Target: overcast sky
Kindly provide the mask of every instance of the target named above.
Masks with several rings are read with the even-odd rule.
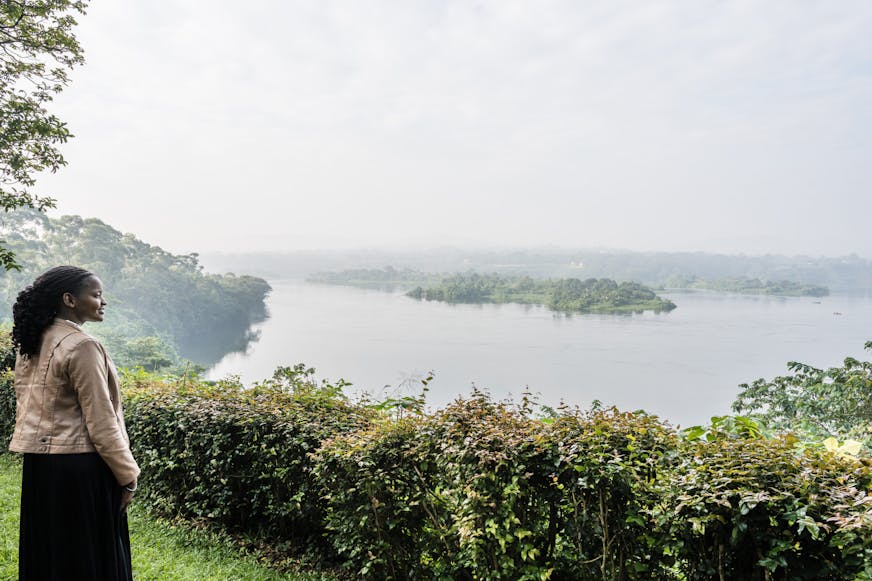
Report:
[[[869,1],[781,1],[533,2],[453,0],[380,2],[176,0],[98,0],[80,20],[78,34],[88,61],[54,105],[77,137],[62,148],[70,165],[38,184],[59,201],[59,212],[96,217],[174,252],[430,246],[437,244],[602,246],[633,249],[872,256],[872,8]]]

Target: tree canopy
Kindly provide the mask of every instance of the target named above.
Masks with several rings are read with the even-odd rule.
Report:
[[[770,381],[761,378],[749,384],[740,384],[741,390],[732,407],[736,413],[752,413],[772,427],[810,433],[816,436],[852,437],[871,443],[870,430],[872,426],[872,362],[846,357],[842,366],[821,369],[797,362],[787,363],[792,375],[776,377]],[[866,350],[872,350],[872,341],[864,343]]]
[[[205,274],[195,254],[175,255],[117,230],[97,219],[72,216],[52,218],[32,210],[20,210],[9,215],[0,229],[0,235],[24,265],[19,271],[0,271],[0,323],[8,318],[18,292],[45,269],[60,264],[74,264],[95,272],[103,281],[111,315],[106,323],[87,329],[106,344],[116,363],[123,366],[139,365],[154,370],[188,359],[203,364],[212,363],[228,352],[244,349],[252,337],[250,326],[266,317],[265,297],[271,288],[264,279],[247,276]]]
[[[55,172],[66,163],[57,147],[72,136],[65,123],[45,107],[69,82],[69,72],[84,61],[82,48],[73,34],[76,14],[85,14],[86,0],[0,0],[0,207],[5,212],[21,208],[32,208],[42,211],[54,205],[52,198],[34,193],[37,174],[47,171]],[[19,268],[15,254],[0,240],[0,264],[7,270]]]
[[[534,279],[528,276],[504,276],[493,274],[468,273],[454,275],[443,279],[440,284],[426,288],[418,287],[407,293],[411,298],[457,303],[500,303],[543,304],[552,310],[562,312],[628,313],[649,310],[658,311],[668,311],[676,308],[673,303],[658,296],[650,289],[634,282],[619,282],[609,279],[587,279],[583,281],[575,278],[552,280]]]

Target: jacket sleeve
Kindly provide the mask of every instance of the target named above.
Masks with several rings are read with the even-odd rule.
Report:
[[[108,465],[120,486],[128,484],[136,479],[140,471],[122,431],[109,390],[108,379],[108,361],[101,345],[93,339],[88,339],[75,346],[71,351],[69,358],[69,375],[72,387],[76,392],[90,439],[96,450]]]

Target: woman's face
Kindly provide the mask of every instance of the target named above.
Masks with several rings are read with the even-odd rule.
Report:
[[[106,302],[103,296],[103,285],[98,277],[92,276],[85,280],[81,289],[74,295],[70,293],[64,293],[63,300],[67,317],[77,323],[92,322],[98,322],[103,321]]]

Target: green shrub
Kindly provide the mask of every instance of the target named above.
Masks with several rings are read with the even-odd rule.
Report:
[[[2,325],[0,329],[0,452],[4,452],[11,438],[15,423],[16,409],[16,401],[13,382],[13,371],[15,360],[15,353],[7,325]]]
[[[801,441],[796,436],[774,434],[752,419],[739,416],[714,418],[711,426],[691,428],[680,434],[654,417],[638,412],[561,410],[544,419],[533,417],[531,405],[499,403],[478,392],[429,414],[418,399],[402,403],[404,413],[391,414],[398,401],[376,407],[347,401],[342,392],[345,382],[314,382],[314,370],[301,365],[279,368],[271,379],[246,389],[236,379],[210,383],[186,376],[162,379],[141,370],[123,372],[126,417],[135,455],[143,468],[141,500],[163,514],[212,523],[271,547],[278,554],[307,550],[314,560],[340,561],[351,576],[378,579],[540,579],[661,580],[756,579],[765,580],[872,579],[872,460],[851,455],[859,446]],[[9,432],[14,420],[14,396],[8,371],[0,383],[0,429]]]
[[[411,416],[394,421],[382,421],[365,429],[328,440],[315,455],[314,473],[324,488],[327,504],[325,522],[334,551],[343,559],[345,567],[362,577],[390,579],[424,578],[431,577],[429,563],[443,555],[447,558],[454,553],[454,546],[439,543],[446,540],[446,514],[440,500],[433,492],[434,467],[432,446],[421,436],[421,417]]]
[[[660,526],[669,530],[669,536],[687,579],[872,579],[872,475],[867,462],[824,450],[821,446],[803,446],[794,436],[758,437],[738,437],[721,433],[719,437],[689,441],[685,447],[672,477],[671,495],[666,496]]]
[[[290,540],[298,546],[319,544],[323,526],[322,486],[311,474],[309,455],[327,437],[365,427],[374,413],[330,393],[325,383],[322,392],[312,388],[309,371],[299,366],[291,384],[278,378],[247,390],[234,380],[214,384],[182,378],[173,381],[155,382],[142,372],[126,376],[126,417],[134,453],[142,468],[143,498],[155,509],[164,514],[208,521],[234,531],[243,532],[277,545]]]
[[[659,504],[670,487],[679,444],[677,434],[654,417],[641,412],[629,413],[608,409],[585,414],[575,413],[561,415],[549,428],[548,435],[552,443],[553,479],[559,492],[559,534],[556,551],[563,576],[580,579],[672,579],[672,559],[668,539],[657,526],[650,508]]]
[[[711,429],[690,429],[684,438],[651,415],[604,410],[587,413],[564,411],[548,421],[530,418],[529,409],[494,402],[479,392],[433,413],[376,422],[364,430],[331,437],[315,454],[315,473],[326,490],[326,525],[335,551],[355,576],[383,579],[684,579],[872,579],[872,474],[866,461],[804,443],[791,436],[774,436],[746,417],[717,418]]]
[[[520,411],[505,404],[494,403],[483,394],[477,393],[469,400],[459,400],[432,415],[422,436],[434,444],[433,462],[435,470],[434,489],[446,514],[442,520],[447,523],[447,532],[454,545],[454,554],[443,554],[434,568],[439,576],[489,578],[537,578],[550,568],[550,556],[546,553],[549,540],[548,497],[542,494],[549,485],[538,465],[547,448],[546,441],[535,433],[543,423],[525,417]]]
[[[772,380],[758,379],[749,384],[741,384],[739,393],[732,406],[735,412],[755,415],[767,423],[781,429],[795,431],[821,439],[828,437],[847,438],[865,441],[868,451],[872,451],[872,367],[872,361],[863,361],[847,356],[840,367],[816,368],[799,362],[788,362],[789,375],[776,377]],[[863,347],[872,353],[872,341],[867,341]]]
[[[0,371],[0,447],[0,452],[5,452],[11,439],[14,428],[16,416],[16,400],[13,382],[13,372],[9,369]]]
[[[316,453],[316,471],[327,491],[327,523],[336,551],[355,574],[375,578],[532,579],[564,578],[650,579],[666,570],[671,563],[650,531],[651,520],[644,508],[656,499],[658,478],[674,457],[678,437],[651,417],[607,411],[590,414],[566,413],[551,422],[530,418],[527,409],[494,402],[479,392],[470,399],[460,399],[434,414],[375,424],[364,432],[346,434],[330,440]]]

